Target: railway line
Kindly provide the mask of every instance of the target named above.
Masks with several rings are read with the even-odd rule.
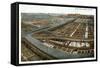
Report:
[[[61,24],[57,26],[50,27],[46,29],[44,29],[34,32],[32,32],[28,34],[23,37],[24,38],[23,42],[24,40],[24,45],[26,44],[27,46],[23,46],[23,43],[22,46],[23,49],[21,50],[25,50],[25,48],[27,52],[29,52],[25,57],[24,54],[25,56],[24,52],[26,51],[22,51],[22,58],[25,60],[31,60],[29,59],[31,58],[27,57],[28,54],[29,57],[29,53],[33,61],[34,60],[41,60],[58,59],[62,59],[75,58],[79,58],[94,57],[94,28],[93,30],[94,26],[92,25],[94,25],[92,21],[93,21],[90,15],[90,17],[88,16],[84,16],[84,15],[82,16],[78,16],[80,17],[76,18],[72,21],[69,22],[71,23],[67,23],[67,22],[63,24]],[[33,38],[35,39],[32,39]]]
[[[23,42],[21,47],[22,49],[21,48],[22,52],[21,50],[22,55],[21,53],[22,61],[32,61],[44,59],[38,55],[32,50],[28,47],[27,48],[26,44],[23,44]]]

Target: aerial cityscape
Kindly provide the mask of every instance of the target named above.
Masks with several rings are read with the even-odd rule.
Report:
[[[51,60],[68,59],[83,58],[87,58],[94,57],[94,24],[94,15],[89,15],[77,14],[65,14],[47,13],[21,13],[21,61],[34,61],[47,60]]]

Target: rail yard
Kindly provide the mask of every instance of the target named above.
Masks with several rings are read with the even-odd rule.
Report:
[[[53,16],[51,15],[50,17],[41,19],[40,18],[36,20],[30,21],[33,23],[28,25],[23,22],[22,28],[21,46],[21,60],[24,61],[30,61],[43,60],[60,59],[65,59],[82,58],[87,58],[94,57],[94,25],[94,16],[92,15],[87,15],[76,14],[72,14],[68,15],[59,15]],[[36,24],[37,20],[40,23]],[[35,25],[34,23],[35,21]]]

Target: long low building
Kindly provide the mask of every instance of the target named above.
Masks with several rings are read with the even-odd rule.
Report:
[[[92,55],[86,54],[88,55],[74,54],[66,53],[53,48],[48,47],[44,45],[42,44],[44,43],[42,43],[36,39],[31,36],[32,35],[28,35],[24,37],[23,41],[27,43],[29,47],[30,46],[33,47],[34,52],[35,51],[40,55],[49,59],[65,59],[78,58],[86,57],[90,57]],[[35,48],[34,49],[34,47],[35,47]]]

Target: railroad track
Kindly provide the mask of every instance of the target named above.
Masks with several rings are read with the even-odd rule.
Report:
[[[37,60],[41,60],[43,59],[29,48],[26,46],[24,46],[26,45],[22,43],[21,46],[21,55],[22,61],[33,61]]]
[[[33,37],[34,37],[43,42],[49,45],[53,45],[52,47],[56,49],[57,49],[68,52],[72,51],[70,52],[76,52],[77,50],[77,53],[85,53],[83,54],[87,53],[86,54],[88,53],[93,54],[94,52],[94,36],[93,32],[94,32],[93,28],[94,27],[88,24],[91,19],[84,19],[84,17],[80,18],[78,18],[74,21],[66,25],[62,25],[64,26],[57,28],[59,29],[49,30],[46,32],[38,32],[34,34],[33,33]]]
[[[22,43],[22,55],[21,53],[22,59],[27,60],[43,60],[61,58],[69,58],[71,56],[71,59],[72,58],[77,57],[94,57],[94,30],[93,23],[89,22],[92,20],[91,17],[89,17],[82,15],[84,16],[79,16],[81,17],[74,20],[69,23],[61,25],[60,27],[60,24],[58,28],[58,26],[53,28],[52,27],[50,28],[37,31],[30,34],[29,35],[27,38],[24,38],[25,41],[23,41],[29,45],[25,45],[25,47]],[[52,54],[54,53],[49,52],[49,50],[50,50],[54,51],[53,50],[57,53],[58,53],[58,55]],[[38,42],[37,43],[33,40],[32,42],[32,37],[38,40]],[[39,41],[43,47],[43,49],[38,43]],[[59,53],[61,52],[62,53],[62,57]],[[67,56],[67,55],[71,55],[70,56]],[[29,43],[30,41],[31,43],[31,44]],[[65,53],[66,55],[65,57]],[[92,24],[89,24],[90,23]],[[31,38],[28,38],[29,37]],[[35,47],[37,48],[34,48]],[[74,57],[73,56],[74,54]]]

